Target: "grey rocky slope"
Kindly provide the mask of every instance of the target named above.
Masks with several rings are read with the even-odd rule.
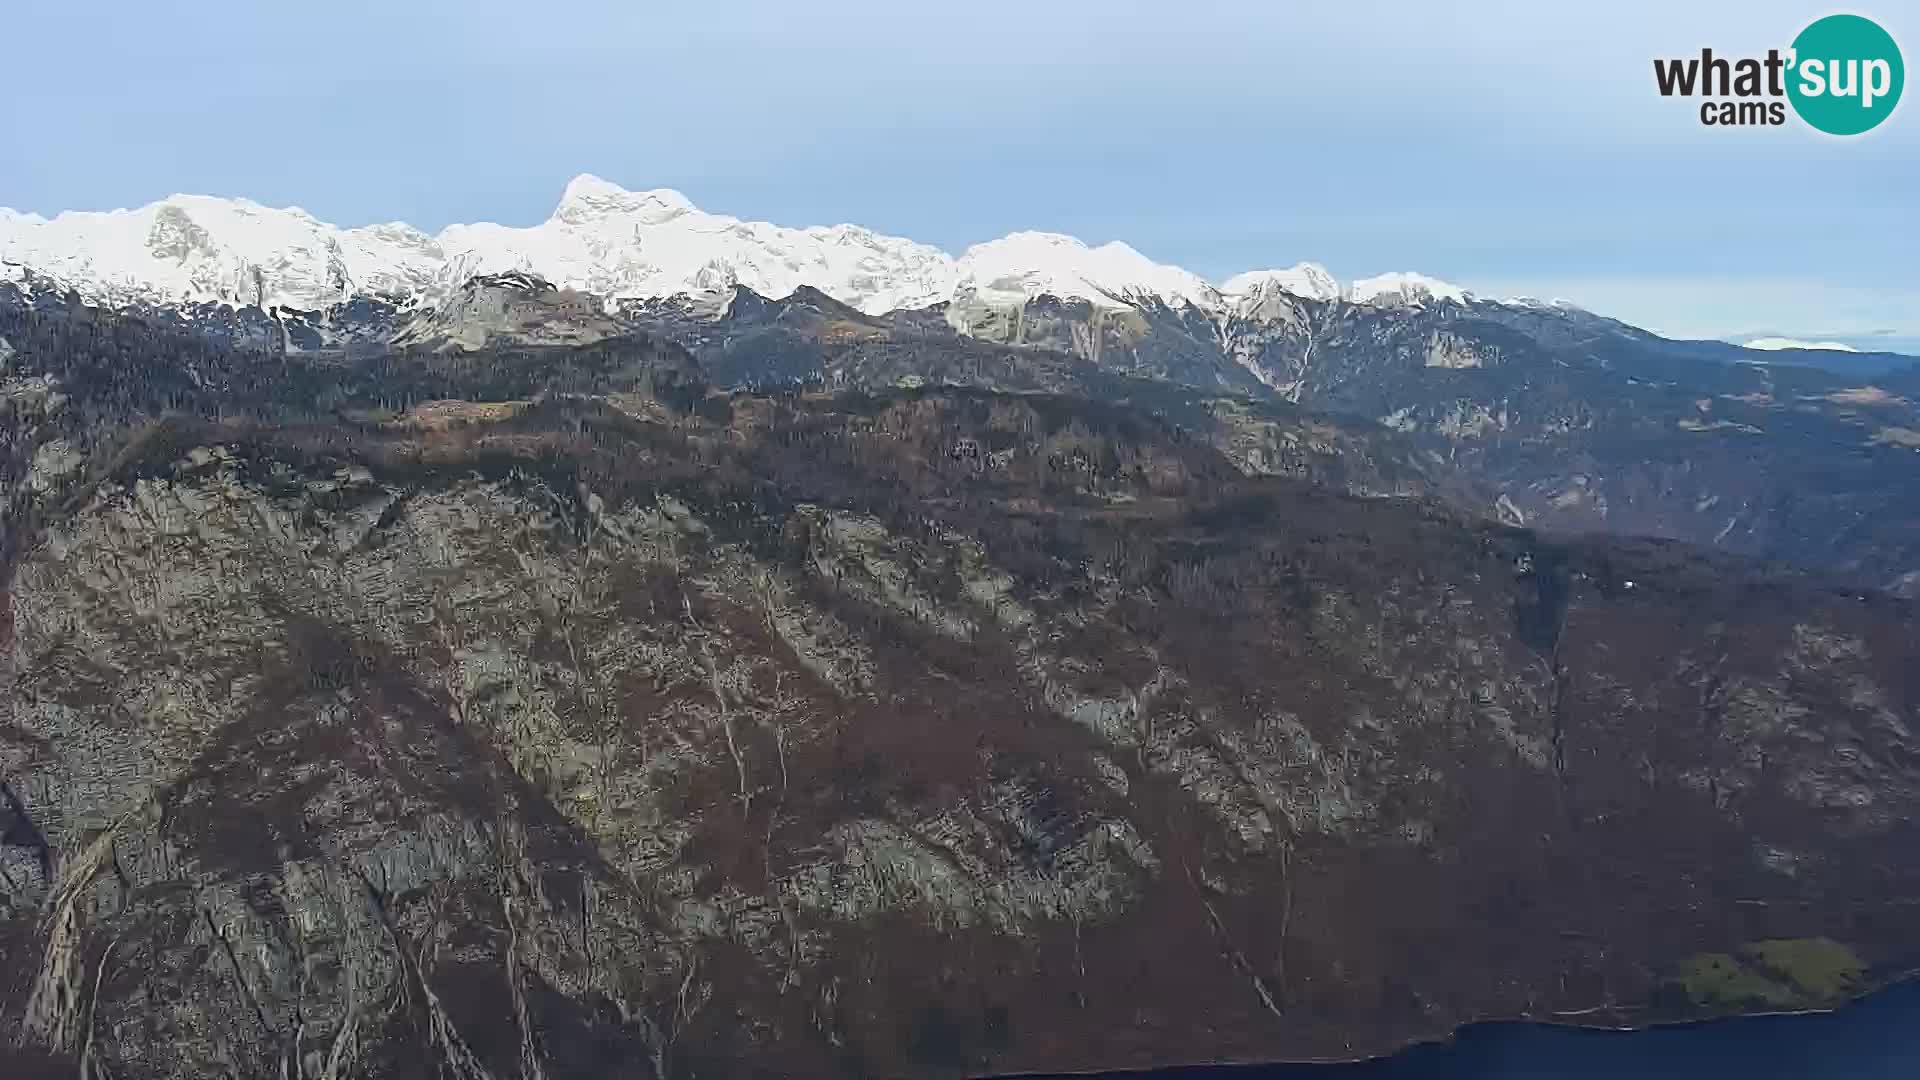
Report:
[[[1273,286],[1250,292],[1229,313],[1137,296],[1118,308],[1044,296],[995,306],[972,300],[873,315],[805,286],[776,301],[738,287],[710,297],[607,302],[518,274],[473,279],[437,305],[403,309],[368,298],[316,312],[203,307],[146,309],[139,317],[244,348],[319,357],[379,354],[396,342],[437,349],[590,341],[638,330],[685,345],[719,386],[766,389],[964,385],[1019,392],[1061,393],[1149,408],[1224,444],[1274,445],[1275,421],[1296,444],[1303,421],[1337,435],[1344,459],[1419,471],[1471,511],[1553,531],[1662,536],[1839,572],[1872,586],[1911,592],[1920,580],[1920,486],[1912,482],[1920,445],[1920,367],[1850,375],[1793,365],[1725,362],[1728,346],[1670,341],[1573,308],[1433,299],[1394,303],[1305,298]],[[78,304],[0,283],[0,306]]]
[[[993,316],[952,307],[869,317],[815,293],[772,302],[743,292],[723,308],[667,302],[626,307],[634,321],[688,346],[722,382],[840,386],[948,383],[1054,391],[1129,402],[1177,415],[1172,386],[1218,401],[1227,414],[1272,413],[1273,403],[1303,407],[1388,458],[1406,446],[1429,475],[1455,485],[1470,511],[1549,530],[1661,536],[1844,573],[1872,586],[1911,590],[1920,576],[1920,367],[1853,375],[1778,364],[1728,363],[1710,343],[1672,342],[1575,309],[1451,301],[1390,305],[1312,299],[1272,289],[1230,316],[1142,300],[1120,310],[1042,297]]]
[[[1753,1008],[1820,1007],[1914,968],[1920,627],[1910,601],[1667,543],[1556,540],[1458,513],[1437,492],[1379,492],[1372,477],[1270,476],[1138,406],[963,387],[721,394],[701,389],[687,355],[653,337],[363,357],[242,354],[80,309],[15,317],[7,387],[10,502],[0,764],[6,783],[0,1003],[16,1057],[64,1075],[377,1077],[931,1075],[1373,1053],[1491,1016],[1630,1023]]]

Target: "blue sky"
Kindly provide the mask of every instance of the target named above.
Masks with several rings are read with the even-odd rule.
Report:
[[[443,0],[292,5],[226,0],[10,0],[1,124],[0,204],[42,213],[136,205],[179,191],[245,196],[349,225],[400,218],[430,230],[460,219],[529,224],[547,216],[567,178],[584,170],[632,187],[676,186],[706,209],[790,224],[854,221],[954,249],[1025,227],[1070,232],[1092,243],[1121,238],[1151,256],[1213,277],[1311,258],[1345,278],[1412,268],[1489,293],[1558,296],[1677,335],[1770,333],[1920,344],[1920,102],[1906,102],[1873,134],[1838,140],[1803,127],[1704,129],[1693,104],[1656,96],[1650,61],[1656,56],[1761,54],[1834,9],[1869,14],[1920,56],[1920,11],[1904,2],[1850,9],[1803,3],[1338,3],[1208,2],[730,3]]]

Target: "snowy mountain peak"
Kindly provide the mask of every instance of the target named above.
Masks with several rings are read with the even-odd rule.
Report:
[[[1447,282],[1413,272],[1391,272],[1353,282],[1347,297],[1355,303],[1398,306],[1421,306],[1429,302],[1450,301],[1466,304],[1472,297],[1465,289]]]
[[[1229,278],[1222,283],[1220,291],[1228,296],[1252,298],[1271,290],[1277,289],[1295,296],[1324,301],[1339,299],[1344,291],[1337,279],[1322,265],[1302,261],[1290,268],[1247,271]]]
[[[663,188],[644,191],[630,191],[591,174],[582,173],[567,184],[552,219],[574,224],[586,224],[614,217],[634,218],[645,224],[658,224],[697,210],[691,200],[677,190]]]
[[[630,191],[587,174],[570,182],[555,213],[544,223],[524,229],[487,223],[449,226],[438,239],[462,274],[532,269],[561,286],[617,299],[712,295],[742,284],[765,296],[785,296],[801,285],[812,285],[838,299],[870,312],[928,305],[948,297],[952,290],[952,260],[942,251],[904,239],[847,226],[798,229],[707,213],[674,190]]]
[[[628,190],[612,182],[590,173],[580,173],[570,180],[563,191],[562,204],[588,199],[601,198],[617,198],[631,194]]]
[[[419,287],[444,258],[425,235],[395,225],[342,231],[297,208],[271,208],[249,200],[178,194],[141,208],[96,212],[67,212],[50,219],[10,213],[0,216],[0,259],[24,265],[104,303],[173,303],[207,301],[317,308],[359,294],[407,293]]]
[[[991,302],[1017,302],[1043,295],[1121,305],[1143,298],[1157,298],[1168,303],[1214,305],[1219,293],[1202,278],[1178,267],[1156,263],[1126,244],[1114,241],[1093,249],[1074,237],[1053,233],[1024,231],[968,248],[958,261],[957,291]]]

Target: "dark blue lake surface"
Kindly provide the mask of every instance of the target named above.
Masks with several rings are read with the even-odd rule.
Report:
[[[1761,1080],[1920,1080],[1920,983],[1906,983],[1829,1014],[1753,1017],[1629,1032],[1596,1031],[1527,1024],[1488,1024],[1466,1029],[1451,1043],[1420,1046],[1388,1059],[1347,1065],[1240,1066],[1178,1069],[1115,1075],[1150,1080],[1451,1080],[1458,1078],[1512,1078],[1516,1080]]]

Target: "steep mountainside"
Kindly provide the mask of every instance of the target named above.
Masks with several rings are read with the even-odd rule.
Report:
[[[641,328],[688,346],[720,385],[860,387],[957,384],[1135,402],[1170,395],[1285,402],[1352,419],[1324,421],[1373,444],[1373,424],[1396,428],[1428,474],[1466,492],[1471,510],[1553,530],[1664,536],[1841,571],[1873,586],[1920,590],[1920,488],[1912,479],[1920,422],[1911,357],[1668,340],[1561,301],[1489,300],[1420,273],[1389,273],[1344,284],[1313,263],[1242,273],[1215,284],[1114,242],[1095,247],[1056,233],[1019,232],[958,255],[853,226],[795,229],[704,213],[673,190],[631,192],[589,175],[571,181],[550,218],[537,226],[456,225],[433,238],[399,225],[340,230],[296,209],[275,210],[244,201],[181,195],[136,211],[39,217],[0,213],[0,303],[108,304],[245,349],[365,355],[426,342],[437,348],[583,343]]]
[[[1211,399],[1216,417],[1295,416],[1283,407],[1303,404],[1351,447],[1370,446],[1455,491],[1471,511],[1548,529],[1662,536],[1844,572],[1868,584],[1912,592],[1920,584],[1920,487],[1913,479],[1920,428],[1913,366],[1864,376],[1789,365],[1726,362],[1733,345],[1670,341],[1564,304],[1463,302],[1403,276],[1399,293],[1361,301],[1310,266],[1237,278],[1231,311],[1139,293],[1114,301],[968,292],[926,308],[870,314],[805,284],[776,299],[738,285],[698,295],[613,300],[554,286],[523,272],[472,279],[434,303],[361,299],[317,310],[162,305],[135,307],[139,316],[246,348],[324,356],[377,354],[395,344],[452,348],[585,342],[638,329],[687,346],[718,385],[743,388],[962,385],[1130,402],[1220,435],[1218,422],[1193,418],[1193,405]],[[76,295],[0,284],[0,303],[59,308],[82,302]]]
[[[154,1077],[944,1076],[1230,1058],[1340,1057],[1383,1051],[1475,1019],[1524,1016],[1606,1024],[1828,1004],[1918,967],[1920,616],[1911,601],[1671,543],[1549,537],[1460,513],[1431,490],[1381,497],[1374,479],[1311,472],[1352,449],[1301,453],[1297,476],[1260,475],[1179,416],[1268,405],[1193,393],[1184,409],[968,385],[712,391],[689,353],[658,334],[386,352],[239,350],[180,328],[55,303],[0,309],[8,508],[0,634],[0,954],[0,1010],[19,1072]],[[875,362],[903,331],[814,302],[752,312],[832,366]],[[949,335],[952,358],[1010,357],[1017,377],[1126,380],[1103,364]],[[1276,404],[1273,415],[1305,432],[1321,421]]]
[[[1443,302],[1411,306],[1311,300],[1269,288],[1244,315],[1218,319],[1199,309],[1141,300],[1121,310],[1044,296],[991,314],[956,304],[870,317],[807,289],[775,302],[739,290],[727,304],[644,303],[625,309],[637,324],[687,345],[722,384],[735,385],[883,386],[952,383],[1133,402],[1191,424],[1178,401],[1200,395],[1234,416],[1300,405],[1377,448],[1389,428],[1429,476],[1450,478],[1468,510],[1557,531],[1663,536],[1844,572],[1872,585],[1910,590],[1920,578],[1920,400],[1916,367],[1865,378],[1800,367],[1723,363],[1610,320],[1565,307]]]

